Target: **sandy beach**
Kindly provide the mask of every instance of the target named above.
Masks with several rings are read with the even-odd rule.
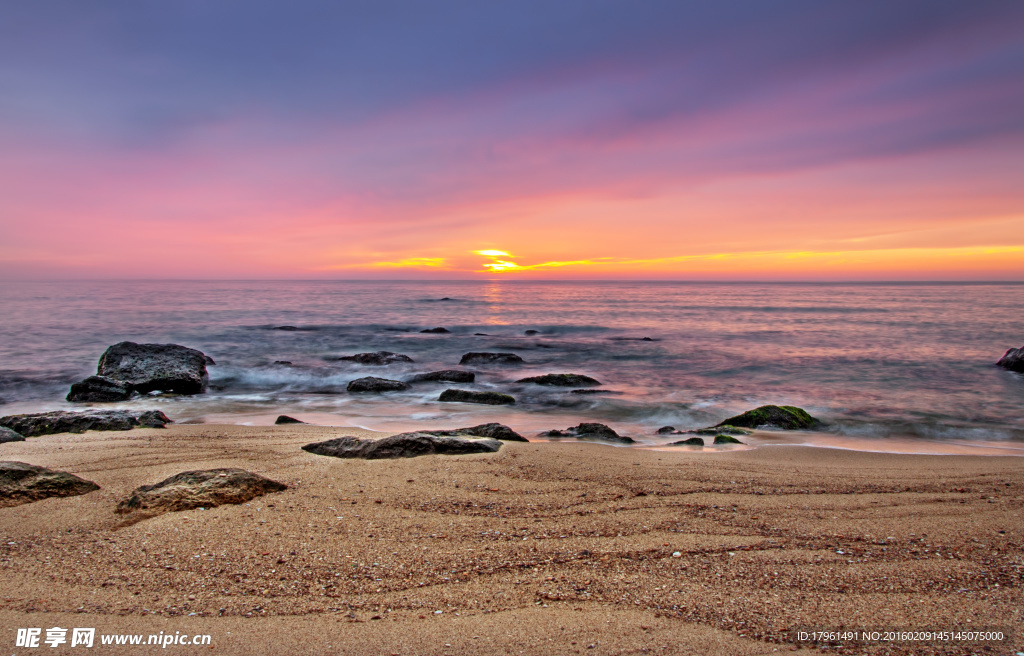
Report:
[[[506,443],[499,453],[373,461],[332,459],[300,451],[302,445],[343,435],[370,436],[367,430],[310,426],[176,425],[163,429],[52,435],[0,446],[0,458],[68,471],[99,484],[100,491],[0,509],[1,643],[4,653],[89,653],[79,647],[15,649],[18,628],[94,627],[99,634],[210,634],[210,646],[95,646],[91,653],[265,654],[766,654],[818,648],[796,637],[797,629],[1000,630],[1013,636],[1002,643],[844,641],[829,653],[915,654],[1012,653],[1023,648],[1021,583],[1024,564],[1024,458],[898,455],[784,445],[715,453],[665,449],[629,449],[590,443]],[[289,489],[247,503],[165,514],[131,524],[112,511],[133,489],[187,470],[237,466],[284,483]]]

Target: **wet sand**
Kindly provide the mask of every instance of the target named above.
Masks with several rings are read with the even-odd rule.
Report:
[[[923,456],[782,445],[715,453],[685,449],[627,449],[588,443],[505,444],[498,454],[377,461],[342,460],[304,453],[301,445],[363,430],[304,426],[270,427],[179,425],[170,428],[48,436],[0,446],[0,458],[65,470],[100,484],[101,491],[0,509],[0,653],[344,654],[767,654],[813,648],[809,642],[794,642],[794,629],[1000,629],[1015,636],[997,645],[883,643],[828,650],[852,653],[1010,653],[1023,649],[1021,588],[1024,565],[1024,459],[1015,457]],[[172,513],[127,525],[113,508],[135,488],[186,470],[237,466],[288,484],[290,489],[240,505]],[[95,627],[98,633],[210,633],[211,646],[14,648],[18,627]]]

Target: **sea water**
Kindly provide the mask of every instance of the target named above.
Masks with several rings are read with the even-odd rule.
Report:
[[[822,433],[786,437],[786,441],[869,449],[935,452],[973,445],[1013,452],[1024,448],[1024,376],[993,366],[1007,348],[1024,345],[1024,284],[791,284],[639,282],[530,282],[501,280],[437,282],[325,281],[194,281],[0,282],[0,414],[92,407],[158,408],[179,422],[270,424],[279,413],[324,425],[358,426],[388,431],[465,426],[497,420],[527,435],[588,421],[602,422],[648,446],[681,439],[654,434],[662,425],[684,430],[710,425],[762,404],[799,405],[829,425]],[[209,392],[198,396],[150,395],[117,404],[71,404],[63,400],[71,383],[95,373],[97,360],[107,346],[125,340],[146,343],[178,343],[211,355]],[[469,369],[477,373],[475,384],[417,383],[407,392],[349,394],[347,382],[367,375],[401,380],[438,369]],[[585,374],[600,380],[599,395],[515,382],[528,376],[564,372]],[[446,387],[505,392],[517,398],[514,407],[438,402]],[[526,360],[519,366],[459,366],[461,355],[473,351],[512,352]],[[415,362],[376,367],[335,360],[339,356],[380,350],[409,355]],[[450,333],[420,333],[441,326]]]

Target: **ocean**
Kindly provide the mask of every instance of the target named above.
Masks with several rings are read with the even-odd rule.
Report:
[[[175,343],[199,349],[214,359],[208,393],[195,396],[149,395],[128,402],[93,406],[161,409],[175,421],[267,425],[284,413],[312,423],[389,430],[459,427],[498,420],[528,436],[589,421],[604,423],[650,448],[681,438],[654,434],[666,424],[681,430],[703,427],[762,404],[797,405],[828,424],[821,432],[777,435],[778,442],[885,451],[1024,454],[1024,376],[993,366],[1006,349],[1024,344],[1024,284],[802,284],[635,282],[409,281],[81,281],[0,283],[0,415],[84,407],[63,401],[71,383],[93,374],[103,349],[116,342]],[[347,382],[363,376],[403,379],[419,372],[465,367],[478,373],[474,384],[417,383],[409,391],[372,395],[346,393]],[[514,382],[527,376],[565,372],[587,374],[602,382],[600,395]],[[438,402],[445,387],[506,392],[517,398],[515,407]],[[523,366],[458,366],[461,355],[473,351],[513,352],[525,359]],[[415,362],[376,367],[331,359],[380,349],[409,355]],[[447,328],[448,334],[420,333],[435,326]],[[746,441],[756,444],[776,438],[771,435]]]

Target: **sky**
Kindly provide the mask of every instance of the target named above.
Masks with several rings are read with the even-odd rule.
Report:
[[[1024,1],[905,0],[543,1],[209,0],[32,1],[0,3],[0,279],[135,278],[861,280],[1024,280]]]

